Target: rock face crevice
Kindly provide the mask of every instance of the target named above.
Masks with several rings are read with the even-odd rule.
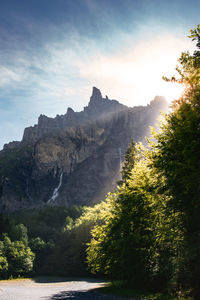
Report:
[[[26,128],[21,142],[12,142],[4,146],[4,149],[0,153],[0,212],[10,212],[26,208],[49,204],[70,206],[75,204],[80,205],[92,205],[102,200],[108,192],[114,188],[116,180],[119,180],[120,163],[131,137],[136,141],[144,141],[145,137],[148,133],[148,129],[149,125],[154,125],[159,114],[160,110],[166,110],[167,104],[163,97],[156,97],[148,106],[128,108],[117,101],[102,97],[100,90],[94,88],[88,105],[82,112],[75,112],[69,107],[66,114],[52,118],[42,115],[39,117],[38,122],[35,126]]]

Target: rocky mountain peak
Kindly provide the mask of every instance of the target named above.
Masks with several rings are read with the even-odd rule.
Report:
[[[168,104],[164,96],[155,96],[155,97],[150,103],[150,104],[152,107],[156,107],[161,109],[165,111],[167,111]]]
[[[100,104],[98,102],[102,100],[102,96],[101,92],[98,88],[94,87],[93,86],[92,96],[90,98],[89,107],[90,105],[94,105],[98,104],[96,105]]]
[[[32,126],[25,128],[22,143],[34,144],[37,140],[41,139],[44,135],[59,131],[66,130],[72,127],[81,126],[89,122],[107,118],[109,118],[114,114],[121,111],[127,111],[131,109],[124,105],[120,103],[116,100],[112,100],[107,97],[109,96],[102,97],[101,91],[97,88],[93,86],[92,94],[90,100],[88,104],[83,111],[79,112],[75,112],[72,108],[68,107],[66,114],[62,115],[58,115],[54,118],[48,117],[44,115],[40,115],[38,119],[38,123]],[[165,98],[160,96],[156,96],[154,100],[151,101],[149,105],[147,105],[147,109],[150,109],[152,112],[162,110],[166,111],[167,105]],[[13,148],[17,147],[21,143],[10,143],[5,145],[5,148]],[[135,112],[142,109],[145,109],[145,107],[134,107],[132,110]]]
[[[74,114],[74,110],[70,107],[68,107],[67,111],[67,115],[73,115]]]
[[[111,100],[107,97],[102,97],[100,90],[94,87],[89,104],[80,112],[75,112],[69,107],[66,114],[50,118],[44,115],[39,115],[38,124],[25,129],[22,142],[13,142],[5,145],[4,150],[0,151],[0,212],[12,212],[17,210],[45,205],[59,205],[68,207],[72,205],[92,205],[102,200],[108,192],[115,188],[115,183],[120,177],[121,160],[132,137],[136,142],[144,141],[147,134],[149,125],[154,125],[160,110],[166,105],[163,97],[156,97],[149,105],[130,108],[121,104],[116,100]]]
[[[51,118],[44,115],[40,115],[38,119],[38,124],[24,129],[23,142],[33,143],[41,138],[45,135],[56,131],[66,129],[68,128],[85,124],[90,121],[96,120],[109,114],[126,109],[128,108],[115,100],[110,100],[106,95],[106,98],[103,98],[101,92],[97,87],[93,87],[92,95],[89,102],[88,106],[86,106],[82,112],[77,112],[73,111],[73,109],[69,107],[65,115],[58,115],[54,118]]]
[[[93,88],[92,95],[90,98],[89,104],[84,109],[84,113],[86,113],[88,118],[88,115],[90,119],[96,119],[102,117],[104,117],[109,114],[126,109],[128,109],[128,107],[119,103],[117,100],[112,100],[107,97],[103,98],[101,92],[98,88],[94,87]]]

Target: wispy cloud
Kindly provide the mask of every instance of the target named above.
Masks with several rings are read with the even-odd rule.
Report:
[[[163,94],[171,88],[161,81],[162,75],[169,75],[174,69],[177,59],[181,51],[189,49],[191,44],[186,39],[179,36],[175,30],[173,34],[162,33],[163,27],[153,23],[146,23],[142,25],[140,17],[144,19],[141,12],[137,12],[137,18],[131,18],[128,23],[116,5],[114,9],[107,5],[107,1],[94,1],[86,0],[85,3],[89,13],[83,19],[72,22],[73,16],[69,15],[67,19],[59,24],[41,20],[36,23],[34,19],[23,17],[16,21],[19,27],[12,31],[0,28],[0,94],[1,128],[4,133],[1,143],[14,139],[21,139],[23,127],[34,124],[37,120],[38,115],[42,113],[52,116],[64,113],[69,105],[76,110],[81,110],[88,102],[92,86],[96,86],[102,89],[102,93],[121,101],[129,106],[145,104],[154,98],[155,94]]]
[[[191,48],[191,43],[186,39],[182,39],[172,35],[157,35],[152,39],[142,40],[136,45],[130,43],[131,34],[128,39],[126,35],[127,45],[122,45],[121,49],[108,54],[104,53],[92,40],[81,38],[76,40],[75,44],[69,44],[67,39],[52,43],[46,44],[44,48],[38,52],[32,51],[26,51],[14,58],[13,64],[0,66],[0,88],[10,87],[10,89],[20,89],[28,92],[30,98],[36,101],[45,102],[49,101],[50,107],[54,103],[60,103],[63,109],[62,103],[66,98],[66,103],[70,104],[70,97],[73,95],[80,99],[79,103],[75,103],[75,108],[80,108],[87,100],[89,89],[94,85],[98,86],[115,98],[120,99],[130,105],[140,104],[144,104],[149,101],[157,94],[162,94],[166,92],[166,87],[161,78],[163,74],[172,74],[178,57],[182,51]],[[55,113],[55,106],[51,108]]]
[[[21,74],[19,74],[19,71],[8,67],[2,66],[0,66],[0,87],[3,88],[9,85],[13,84],[13,82],[20,82],[22,78]]]

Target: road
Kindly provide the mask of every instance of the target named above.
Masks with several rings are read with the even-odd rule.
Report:
[[[42,279],[36,279],[34,280],[30,279],[25,280],[18,280],[0,281],[0,300],[67,300],[71,299],[76,300],[121,300],[121,298],[114,296],[102,295],[93,290],[102,286],[106,283],[99,280],[88,279],[72,280],[54,279],[56,280]]]

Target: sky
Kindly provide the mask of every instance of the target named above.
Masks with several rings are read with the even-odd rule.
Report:
[[[79,0],[0,0],[0,149],[7,143],[14,140],[21,140],[24,128],[36,124],[39,115],[44,114],[50,117],[54,117],[58,114],[66,114],[67,107],[71,107],[76,111],[80,111],[89,101],[93,85],[101,90],[103,96],[107,95],[111,99],[115,99],[128,106],[146,105],[157,95],[165,96],[169,102],[180,95],[181,87],[162,81],[162,75],[170,76],[174,75],[178,57],[184,51],[194,51],[194,45],[188,37],[190,29],[195,28],[200,22],[199,14],[200,8],[200,1],[192,0]]]

